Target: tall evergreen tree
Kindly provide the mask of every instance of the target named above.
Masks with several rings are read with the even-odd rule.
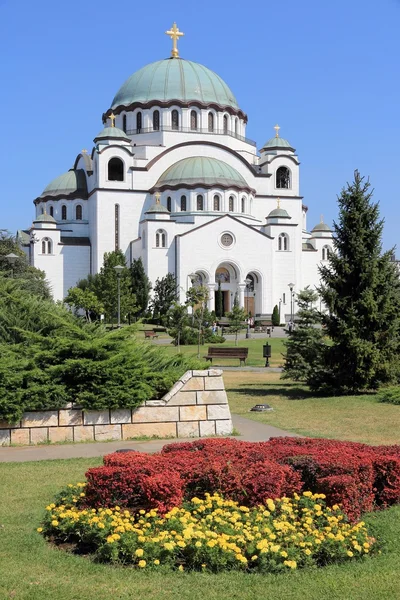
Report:
[[[137,312],[137,316],[142,317],[146,311],[148,306],[150,296],[150,292],[152,288],[151,283],[145,272],[142,260],[143,259],[139,258],[133,260],[130,268],[132,292],[136,296]]]
[[[296,316],[296,328],[290,333],[288,338],[285,342],[286,350],[283,379],[292,379],[298,381],[304,381],[308,383],[313,379],[320,370],[322,365],[322,357],[325,346],[323,339],[324,334],[321,328],[321,316],[318,310],[312,306],[318,299],[318,294],[314,291],[307,288],[297,294],[298,310]]]
[[[117,264],[125,267],[120,276],[120,291],[121,321],[128,321],[137,311],[135,295],[131,291],[131,278],[130,271],[125,262],[125,257],[122,251],[118,250],[104,254],[104,262],[97,277],[92,280],[93,288],[92,289],[104,307],[107,322],[113,320],[117,314],[117,293],[118,285],[116,272],[114,268]]]
[[[271,320],[273,326],[279,326],[280,324],[280,318],[279,309],[277,305],[275,305],[273,311],[272,315]]]
[[[330,254],[327,265],[320,268],[322,285],[320,291],[322,299],[328,310],[323,319],[327,334],[332,339],[332,346],[327,346],[324,358],[324,368],[317,375],[312,383],[312,388],[333,390],[338,393],[353,393],[368,389],[376,389],[382,384],[391,380],[397,375],[400,325],[400,286],[398,270],[392,260],[392,251],[382,253],[381,241],[383,222],[379,217],[378,204],[371,202],[372,194],[369,183],[356,170],[354,181],[343,189],[339,199],[339,220],[334,225],[334,244],[335,252]]]
[[[154,286],[154,294],[151,303],[151,308],[153,312],[153,317],[160,320],[162,323],[167,324],[169,311],[177,300],[177,284],[176,277],[171,273],[169,273],[165,276],[157,279]]]
[[[217,319],[218,318],[220,318],[225,315],[224,314],[223,301],[223,294],[221,288],[221,283],[219,280],[218,285],[215,301],[216,311],[215,310]]]

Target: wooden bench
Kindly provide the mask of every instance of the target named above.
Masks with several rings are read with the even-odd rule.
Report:
[[[240,361],[240,365],[245,362],[248,356],[248,348],[244,347],[208,347],[208,354],[204,358],[212,362],[213,358],[238,358]]]
[[[146,339],[158,338],[158,333],[152,330],[146,330],[144,332],[145,336],[145,340]]]

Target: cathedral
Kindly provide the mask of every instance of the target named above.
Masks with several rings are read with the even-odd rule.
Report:
[[[151,283],[171,272],[176,278],[182,303],[190,286],[202,283],[209,288],[209,310],[215,309],[215,293],[219,286],[223,294],[224,311],[230,311],[235,298],[255,316],[269,317],[275,305],[279,305],[282,322],[290,318],[292,293],[319,284],[318,265],[327,259],[332,247],[332,231],[322,220],[308,232],[307,210],[299,189],[299,159],[292,144],[280,135],[280,127],[276,124],[274,135],[257,150],[257,144],[246,137],[247,115],[238,104],[233,92],[221,78],[206,66],[179,57],[178,42],[183,33],[174,25],[166,33],[172,40],[171,56],[143,67],[128,78],[118,91],[102,118],[104,128],[95,136],[92,151],[81,150],[70,170],[51,181],[34,201],[36,216],[30,229],[18,231],[17,237],[31,264],[45,272],[55,300],[62,300],[69,289],[81,279],[100,270],[105,252],[122,249],[128,265],[140,256]]]

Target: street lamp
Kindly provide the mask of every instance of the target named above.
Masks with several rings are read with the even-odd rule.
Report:
[[[250,278],[246,278],[244,282],[246,284],[247,300],[247,311],[249,315],[249,288],[252,281]],[[248,339],[251,337],[250,332],[250,317],[248,316],[247,324],[246,339]]]
[[[11,253],[5,256],[5,257],[10,265],[11,269],[11,276],[13,279],[14,273],[14,267],[15,263],[19,257],[15,254],[13,253]]]
[[[294,325],[293,321],[294,317],[293,312],[293,298],[294,294],[293,293],[294,285],[293,283],[289,283],[288,285],[290,290],[291,314],[291,325],[290,323],[289,331],[292,331]]]
[[[117,293],[118,301],[117,318],[118,323],[117,325],[119,329],[120,327],[120,316],[121,318],[120,311],[120,282],[122,271],[123,271],[125,267],[121,265],[120,265],[113,266],[117,276]]]

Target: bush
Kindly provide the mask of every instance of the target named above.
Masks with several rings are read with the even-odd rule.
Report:
[[[384,388],[376,395],[378,402],[385,403],[389,403],[397,405],[400,405],[400,386],[396,386],[394,387],[390,387]]]

